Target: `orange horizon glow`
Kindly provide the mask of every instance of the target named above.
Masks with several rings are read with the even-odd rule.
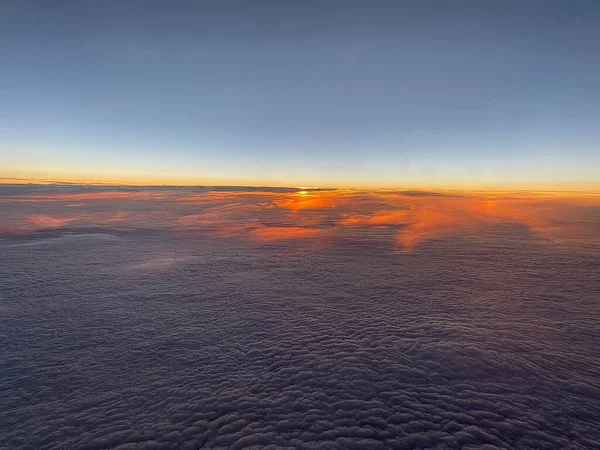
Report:
[[[152,227],[155,222],[158,228],[187,233],[203,233],[218,237],[241,237],[257,242],[266,242],[316,240],[329,241],[343,230],[369,230],[369,234],[390,231],[395,234],[394,243],[401,249],[410,251],[423,242],[440,237],[459,236],[476,236],[496,225],[504,223],[522,224],[533,234],[549,242],[566,242],[588,236],[597,237],[594,224],[581,214],[580,209],[600,207],[600,195],[544,193],[485,192],[465,194],[445,194],[411,191],[401,192],[334,190],[303,190],[295,192],[244,191],[225,191],[187,192],[175,189],[160,191],[146,189],[132,192],[123,191],[31,193],[3,196],[2,204],[37,204],[35,212],[0,219],[0,232],[14,234],[83,223],[123,230]]]
[[[115,186],[138,187],[219,187],[288,188],[304,190],[321,189],[367,190],[408,190],[415,189],[436,192],[498,192],[502,193],[511,192],[569,193],[600,194],[600,180],[596,183],[572,183],[553,184],[545,183],[523,183],[513,182],[500,184],[495,182],[484,183],[466,182],[403,182],[399,180],[395,182],[358,182],[352,179],[343,181],[327,180],[320,183],[304,183],[300,180],[281,181],[234,178],[145,174],[132,175],[116,174],[92,174],[86,175],[82,173],[76,175],[56,173],[43,175],[23,173],[0,173],[0,184],[38,184],[42,185],[63,184],[83,185],[107,187]]]

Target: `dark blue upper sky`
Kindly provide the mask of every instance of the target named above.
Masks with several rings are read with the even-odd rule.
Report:
[[[0,5],[0,176],[84,179],[161,180],[172,182],[374,186],[598,188],[600,176],[600,2],[596,0],[550,1],[294,1],[158,1],[4,1]]]

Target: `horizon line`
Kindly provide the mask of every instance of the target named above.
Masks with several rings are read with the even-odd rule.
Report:
[[[148,183],[121,183],[97,181],[38,180],[23,178],[0,177],[0,185],[7,186],[25,185],[38,186],[68,186],[118,188],[126,187],[131,188],[233,188],[262,190],[275,189],[283,189],[296,191],[392,191],[434,193],[438,192],[497,193],[534,193],[577,194],[600,195],[600,190],[581,189],[507,188],[446,188],[433,187],[429,188],[403,186],[393,187],[349,187],[297,186],[250,184],[180,184],[170,183],[164,184]]]

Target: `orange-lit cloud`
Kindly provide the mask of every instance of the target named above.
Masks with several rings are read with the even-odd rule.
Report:
[[[410,212],[405,210],[400,210],[396,211],[392,210],[381,210],[370,214],[344,214],[339,222],[340,226],[378,226],[385,225],[392,226],[406,223]]]
[[[317,191],[315,192],[301,191],[293,194],[285,194],[281,195],[273,201],[274,205],[280,208],[295,210],[301,210],[322,209],[335,208],[346,201],[347,196],[340,192],[329,192]]]
[[[249,234],[252,239],[268,242],[273,241],[291,240],[300,239],[325,237],[328,234],[326,230],[316,228],[296,227],[284,227],[262,226],[252,230]]]
[[[598,199],[585,198],[583,202],[579,202],[574,199],[535,196],[522,198],[514,197],[503,198],[496,196],[486,197],[429,195],[415,196],[407,196],[400,194],[383,194],[378,195],[388,203],[386,209],[342,215],[337,225],[344,227],[400,227],[397,233],[396,244],[405,249],[411,249],[426,240],[448,235],[474,235],[491,226],[503,223],[511,223],[524,225],[534,234],[549,240],[557,240],[573,238],[582,228],[574,224],[572,220],[564,220],[564,214],[574,214],[573,206],[599,205]],[[394,210],[389,207],[401,208]]]
[[[40,228],[55,228],[63,226],[74,220],[74,218],[68,218],[54,217],[49,215],[43,214],[33,214],[28,217],[28,221]]]
[[[532,235],[554,242],[574,240],[600,240],[598,219],[600,196],[574,195],[570,196],[541,193],[478,193],[474,194],[410,192],[320,191],[280,192],[254,191],[218,191],[150,190],[126,192],[112,190],[93,192],[54,192],[8,196],[3,198],[7,211],[0,219],[0,228],[4,234],[83,224],[124,230],[153,229],[184,233],[203,233],[217,237],[233,237],[268,242],[313,240],[334,243],[336,234],[351,229],[369,229],[365,235],[396,236],[392,243],[405,250],[413,250],[428,240],[456,236],[476,238],[484,232],[500,230],[497,225],[506,223],[523,225]]]
[[[141,191],[102,191],[98,192],[59,193],[37,194],[27,194],[7,196],[0,199],[0,201],[5,202],[56,202],[94,200],[117,200],[140,199],[149,199],[158,200],[165,199],[168,194],[163,192]]]

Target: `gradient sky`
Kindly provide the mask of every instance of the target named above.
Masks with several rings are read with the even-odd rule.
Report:
[[[173,184],[240,184],[363,187],[600,189],[600,4],[597,0],[545,1],[272,1],[39,1],[5,0],[0,3],[0,177],[9,178]]]

